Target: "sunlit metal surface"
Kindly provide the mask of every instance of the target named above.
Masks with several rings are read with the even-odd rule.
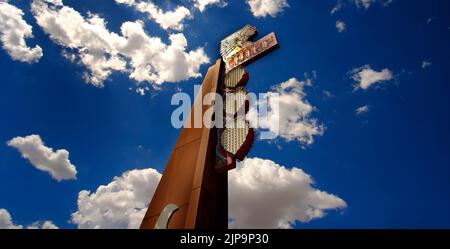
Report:
[[[177,205],[173,204],[169,204],[165,206],[165,207],[158,218],[158,219],[154,228],[157,229],[167,229],[169,221],[173,213],[179,208]]]

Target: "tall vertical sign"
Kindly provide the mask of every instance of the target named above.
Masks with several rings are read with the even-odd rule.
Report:
[[[272,33],[255,42],[249,41],[257,34],[255,26],[247,25],[245,27],[224,39],[221,43],[220,51],[222,58],[210,67],[203,81],[201,90],[196,97],[195,102],[188,121],[190,125],[183,128],[160,181],[141,224],[141,229],[226,229],[228,225],[228,210],[227,171],[235,167],[236,160],[242,160],[248,153],[253,142],[254,132],[249,126],[245,118],[241,118],[237,113],[248,110],[245,85],[249,78],[244,66],[279,46],[274,34]],[[203,105],[203,98],[210,93],[218,93],[224,97],[225,127],[221,128],[203,126],[197,129],[194,124],[195,107],[201,106],[202,118],[208,109],[213,108],[214,103],[207,105]],[[211,113],[209,120],[214,119]]]

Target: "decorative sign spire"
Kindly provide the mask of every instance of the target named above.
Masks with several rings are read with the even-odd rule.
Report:
[[[244,66],[264,54],[279,46],[273,33],[254,43],[248,40],[256,36],[256,28],[251,25],[247,25],[242,29],[221,41],[221,52],[222,58],[210,67],[203,81],[201,89],[189,115],[189,120],[195,120],[197,103],[201,106],[205,97],[210,94],[221,94],[224,101],[223,113],[225,124],[224,128],[203,126],[197,128],[187,127],[183,129],[173,150],[141,224],[141,228],[212,229],[226,229],[228,225],[227,184],[227,175],[219,172],[226,172],[235,167],[236,160],[243,160],[249,152],[254,140],[254,131],[250,126],[245,116],[250,107],[245,86],[250,78]],[[205,105],[206,109],[202,108],[201,117],[211,108],[216,108],[216,102]],[[222,70],[224,63],[226,70]]]
[[[243,27],[243,28],[236,32],[230,35],[221,41],[221,44],[220,53],[223,59],[227,58],[230,55],[238,51],[242,48],[245,43],[253,37],[257,35],[257,31],[255,26],[247,25]]]
[[[249,108],[249,101],[247,98],[247,92],[244,87],[249,79],[249,75],[246,71],[244,66],[249,64],[257,59],[279,47],[277,39],[273,32],[255,42],[249,41],[257,35],[256,27],[250,25],[246,25],[241,29],[221,41],[220,53],[225,64],[225,73],[222,88],[222,95],[224,95],[225,102],[224,106],[225,112],[225,128],[218,130],[218,142],[216,146],[216,162],[215,169],[219,172],[225,172],[231,169],[235,168],[236,160],[243,160],[250,150],[254,140],[254,131],[250,126],[245,116]]]

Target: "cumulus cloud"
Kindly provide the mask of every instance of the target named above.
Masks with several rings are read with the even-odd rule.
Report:
[[[31,224],[32,225],[27,226],[27,229],[60,229],[51,221],[46,220],[48,221],[38,221]]]
[[[55,152],[52,148],[45,146],[39,135],[30,135],[25,137],[16,137],[7,142],[8,145],[19,150],[22,155],[22,157],[28,159],[33,166],[42,171],[48,172],[53,178],[59,181],[63,180],[76,179],[77,169],[69,160],[69,152],[63,148]]]
[[[334,95],[330,92],[331,91],[326,90],[323,90],[323,94],[326,99],[333,98],[336,96]]]
[[[0,209],[0,229],[23,229],[23,225],[16,225],[12,220],[12,218],[8,210],[4,209]],[[35,222],[28,226],[27,225],[27,229],[58,229],[58,227],[51,221],[47,220],[45,221],[39,221]]]
[[[317,109],[305,99],[307,95],[304,90],[305,86],[311,86],[313,80],[308,78],[301,81],[295,78],[292,78],[287,81],[273,87],[271,91],[266,93],[267,99],[267,105],[268,109],[266,117],[258,119],[256,109],[252,107],[248,113],[248,117],[253,127],[257,127],[261,130],[265,129],[274,134],[279,136],[287,141],[297,140],[303,144],[309,145],[314,142],[314,136],[319,136],[324,134],[324,126],[317,121],[317,119],[311,117],[311,114]]]
[[[366,9],[370,8],[370,6],[376,1],[374,0],[354,0],[354,3],[359,7],[364,7]]]
[[[232,221],[229,225],[232,228],[292,228],[296,221],[305,222],[324,217],[326,210],[346,208],[346,202],[335,195],[314,188],[314,182],[311,176],[307,174],[302,170],[296,167],[288,169],[270,160],[266,160],[258,158],[248,158],[238,164],[236,169],[229,172],[229,216]]]
[[[104,228],[139,228],[141,222],[145,214],[149,202],[152,197],[161,177],[160,173],[153,169],[145,169],[141,170],[133,170],[123,173],[120,177],[116,177],[109,184],[98,187],[96,191],[92,193],[86,190],[79,192],[78,199],[78,210],[72,214],[72,222],[78,225],[78,228],[93,228],[97,229]]]
[[[72,58],[75,56],[74,60],[87,67],[88,71],[85,75],[86,81],[96,86],[103,87],[103,82],[110,76],[113,71],[128,73],[130,78],[139,82],[147,82],[157,84],[168,82],[177,82],[191,78],[200,77],[199,69],[202,65],[210,62],[202,47],[188,52],[186,49],[188,42],[183,34],[171,34],[169,38],[171,44],[166,44],[158,37],[149,36],[144,30],[143,22],[139,21],[131,22],[126,22],[121,25],[121,35],[109,31],[106,26],[106,21],[98,15],[90,13],[85,17],[72,8],[64,5],[59,1],[33,0],[32,5],[32,11],[39,26],[49,35],[52,40],[66,49],[66,53]]]
[[[31,63],[36,62],[43,56],[42,48],[37,45],[33,47],[27,46],[25,39],[33,37],[32,30],[32,26],[27,23],[23,18],[24,14],[22,10],[4,1],[0,1],[0,39],[2,43],[2,46],[11,57],[14,60]]]
[[[357,115],[361,115],[368,112],[369,110],[369,106],[367,105],[363,105],[365,106],[362,106],[356,109],[356,111],[355,111]]]
[[[386,68],[380,71],[376,71],[372,69],[371,69],[370,65],[365,65],[364,67],[358,68],[353,69],[350,73],[351,75],[350,77],[358,83],[354,86],[355,90],[360,89],[366,90],[367,89],[372,86],[383,82],[388,81],[393,79],[393,75],[392,71]]]
[[[343,21],[339,20],[335,23],[337,24],[335,25],[337,30],[338,30],[339,33],[343,32],[346,28],[346,25]]]
[[[350,0],[358,7],[362,7],[367,10],[368,9],[375,3],[379,3],[384,7],[389,5],[394,1],[392,0]]]
[[[256,17],[265,17],[269,15],[273,17],[275,17],[285,9],[283,8],[289,7],[287,0],[247,0],[247,2],[253,15]]]
[[[164,11],[151,1],[146,1],[124,0],[114,0],[119,4],[123,4],[134,7],[139,12],[148,14],[148,17],[153,20],[161,26],[164,30],[170,29],[180,31],[184,29],[184,19],[192,19],[193,15],[191,14],[190,10],[185,7],[181,6],[177,6],[173,11]]]
[[[21,225],[17,225],[13,223],[12,218],[9,212],[5,209],[0,209],[0,229],[21,229],[24,227]]]
[[[383,7],[385,7],[393,3],[393,0],[346,0],[348,1],[341,0],[337,0],[337,2],[332,9],[330,13],[332,15],[343,9],[347,4],[348,3],[354,5],[358,8],[363,8],[367,10],[373,5],[377,3],[381,5]]]
[[[209,5],[215,5],[220,7],[224,7],[228,5],[227,4],[225,1],[226,0],[192,0],[194,3],[194,7],[195,7],[201,11],[199,12],[203,12]]]
[[[343,5],[341,1],[342,0],[339,0],[336,4],[332,9],[330,13],[332,15],[336,13],[342,9]]]
[[[239,163],[236,169],[229,173],[229,213],[232,220],[230,227],[248,228],[252,227],[261,228],[290,228],[296,221],[305,222],[324,217],[326,210],[346,208],[346,202],[334,195],[315,189],[312,177],[298,168],[287,169],[271,161],[257,158],[251,158]],[[138,228],[144,216],[149,202],[153,195],[161,176],[155,169],[148,169],[127,171],[121,177],[116,177],[106,186],[100,186],[94,193],[84,190],[79,193],[78,200],[78,211],[72,214],[72,222],[80,228],[109,228],[113,229],[124,228]]]

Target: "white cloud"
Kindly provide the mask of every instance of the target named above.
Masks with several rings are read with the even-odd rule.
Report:
[[[61,4],[48,3],[43,0],[33,0],[32,5],[32,11],[38,24],[50,37],[54,41],[68,50],[77,57],[78,62],[88,68],[89,72],[85,74],[86,81],[96,86],[103,87],[103,82],[115,71],[129,73],[130,78],[139,82],[147,82],[157,84],[168,82],[177,82],[194,77],[200,77],[199,69],[201,65],[209,63],[209,59],[202,48],[186,52],[187,41],[183,34],[173,34],[169,36],[170,44],[166,44],[158,37],[151,37],[145,32],[142,21],[126,22],[121,25],[121,35],[109,31],[106,26],[106,21],[98,15],[90,13],[85,17],[72,8]]]
[[[343,5],[341,1],[339,0],[336,4],[332,9],[330,13],[332,15],[336,13],[342,9]]]
[[[0,209],[0,229],[23,229],[23,225],[17,225],[13,223],[12,218],[9,212],[5,209]],[[45,221],[39,221],[35,222],[28,226],[27,225],[27,229],[58,229],[58,227],[51,221],[47,220]]]
[[[149,0],[135,1],[137,0],[115,0],[116,3],[120,4],[124,4],[135,8],[139,12],[148,14],[149,19],[153,20],[160,25],[160,27],[166,30],[171,29],[171,30],[182,31],[185,27],[185,20],[193,19],[194,15],[189,9],[183,6],[176,6],[173,11],[165,11],[158,7],[153,1]],[[227,2],[224,0],[190,0],[199,11],[202,12],[209,6],[216,5],[214,6],[223,7],[227,6]]]
[[[51,221],[46,220],[48,221],[38,221],[31,224],[32,225],[27,226],[27,229],[60,229]]]
[[[42,48],[37,45],[33,47],[28,47],[24,39],[33,37],[32,30],[32,26],[27,23],[23,18],[24,14],[22,10],[6,2],[0,1],[0,39],[2,43],[2,46],[11,57],[14,60],[31,63],[36,62],[43,56]]]
[[[381,3],[382,6],[385,7],[389,5],[394,1],[392,0],[349,0],[352,2],[359,8],[359,7],[363,7],[367,10],[368,9],[375,3]]]
[[[338,32],[342,32],[346,29],[346,25],[343,21],[339,20],[336,22],[336,30],[337,28]]]
[[[239,163],[236,169],[229,173],[229,214],[234,220],[229,226],[244,228],[250,227],[267,228],[290,228],[295,221],[308,222],[312,220],[325,217],[325,210],[345,208],[347,204],[337,196],[315,189],[313,183],[312,177],[298,168],[287,169],[269,160],[264,160],[257,158],[251,158]],[[94,193],[84,190],[79,193],[78,200],[78,210],[72,214],[72,222],[80,228],[109,228],[113,229],[124,228],[138,229],[161,176],[155,169],[148,169],[128,171],[105,186],[100,186]]]
[[[10,213],[5,209],[0,209],[0,229],[21,229],[24,227],[21,225],[17,225],[13,223]]]
[[[287,81],[273,87],[273,91],[267,93],[268,99],[268,109],[267,118],[264,118],[258,122],[256,116],[257,114],[255,109],[251,108],[248,114],[248,117],[252,124],[252,126],[261,129],[266,129],[270,132],[277,134],[282,138],[288,141],[296,140],[304,144],[311,145],[314,141],[314,136],[323,135],[324,131],[324,127],[315,119],[311,117],[311,113],[316,110],[314,106],[313,106],[305,99],[307,95],[304,90],[305,86],[310,86],[312,83],[312,79],[307,78],[301,82],[295,78],[292,78]],[[275,108],[278,104],[279,108]]]
[[[138,87],[138,89],[137,87],[135,91],[137,91],[135,92],[142,96],[143,96],[147,93],[146,92],[150,90],[150,88],[148,87]]]
[[[199,12],[203,12],[209,5],[215,5],[220,7],[224,7],[228,5],[227,4],[225,1],[226,0],[192,0],[194,3],[194,7],[195,7],[201,11]]]
[[[107,185],[98,187],[95,193],[84,190],[78,193],[78,211],[72,214],[72,222],[78,225],[78,228],[139,228],[141,222],[145,214],[148,204],[152,197],[161,177],[160,173],[153,169],[145,169],[141,170],[133,170],[125,172],[122,176],[116,177]]]
[[[323,90],[323,94],[325,97],[325,98],[329,99],[330,98],[334,98],[335,97],[331,92],[327,90]]]
[[[383,82],[388,81],[393,79],[393,75],[392,71],[386,68],[379,72],[372,69],[371,69],[370,65],[365,65],[364,67],[358,68],[353,69],[350,73],[352,79],[358,82],[355,86],[355,90],[360,89],[366,90],[367,89],[372,86]]]
[[[39,135],[32,135],[24,137],[16,137],[7,142],[8,145],[19,150],[22,155],[22,157],[28,159],[33,166],[42,171],[48,172],[53,178],[59,181],[63,180],[76,179],[77,169],[69,160],[69,152],[63,148],[55,152],[52,148],[45,146]]]
[[[386,7],[395,1],[393,0],[346,0],[348,1],[341,0],[337,0],[336,4],[332,9],[330,13],[332,15],[341,10],[345,7],[347,1],[348,2],[354,5],[358,8],[363,8],[367,10],[373,5],[377,3],[378,5],[379,3],[382,7]]]
[[[123,4],[134,7],[139,12],[148,14],[148,17],[153,20],[161,26],[164,30],[170,29],[180,31],[184,29],[184,23],[183,23],[185,19],[192,19],[193,15],[191,14],[190,10],[185,7],[181,6],[177,6],[173,11],[164,11],[151,1],[146,1],[124,0],[115,0],[115,2],[119,4]]]
[[[354,0],[354,3],[359,7],[364,7],[366,9],[370,8],[370,6],[376,1],[374,0]]]
[[[324,217],[326,210],[346,208],[346,202],[335,195],[314,188],[314,182],[312,177],[299,168],[288,169],[270,160],[265,160],[258,158],[249,158],[237,164],[237,168],[229,172],[229,215],[231,219],[230,228],[290,228],[294,225],[296,221],[305,222]]]
[[[115,0],[116,3],[121,4],[125,4],[130,6],[134,4],[135,4],[135,0]]]
[[[273,17],[275,17],[280,13],[282,12],[284,8],[289,7],[287,0],[247,0],[247,2],[253,15],[256,17],[265,17],[269,15]]]
[[[151,2],[141,2],[136,5],[136,9],[141,12],[148,13],[149,17],[153,19],[164,29],[171,29],[179,31],[184,29],[183,21],[186,19],[192,19],[193,17],[190,12],[190,10],[185,7],[181,6],[177,6],[174,11],[169,11],[165,12],[159,8]]]
[[[424,69],[431,66],[433,64],[429,61],[424,60],[423,62],[422,60],[422,65],[421,65],[423,69]]]
[[[365,106],[362,106],[356,109],[356,111],[355,111],[357,115],[361,115],[368,112],[369,110],[369,106],[367,105],[363,105]]]

